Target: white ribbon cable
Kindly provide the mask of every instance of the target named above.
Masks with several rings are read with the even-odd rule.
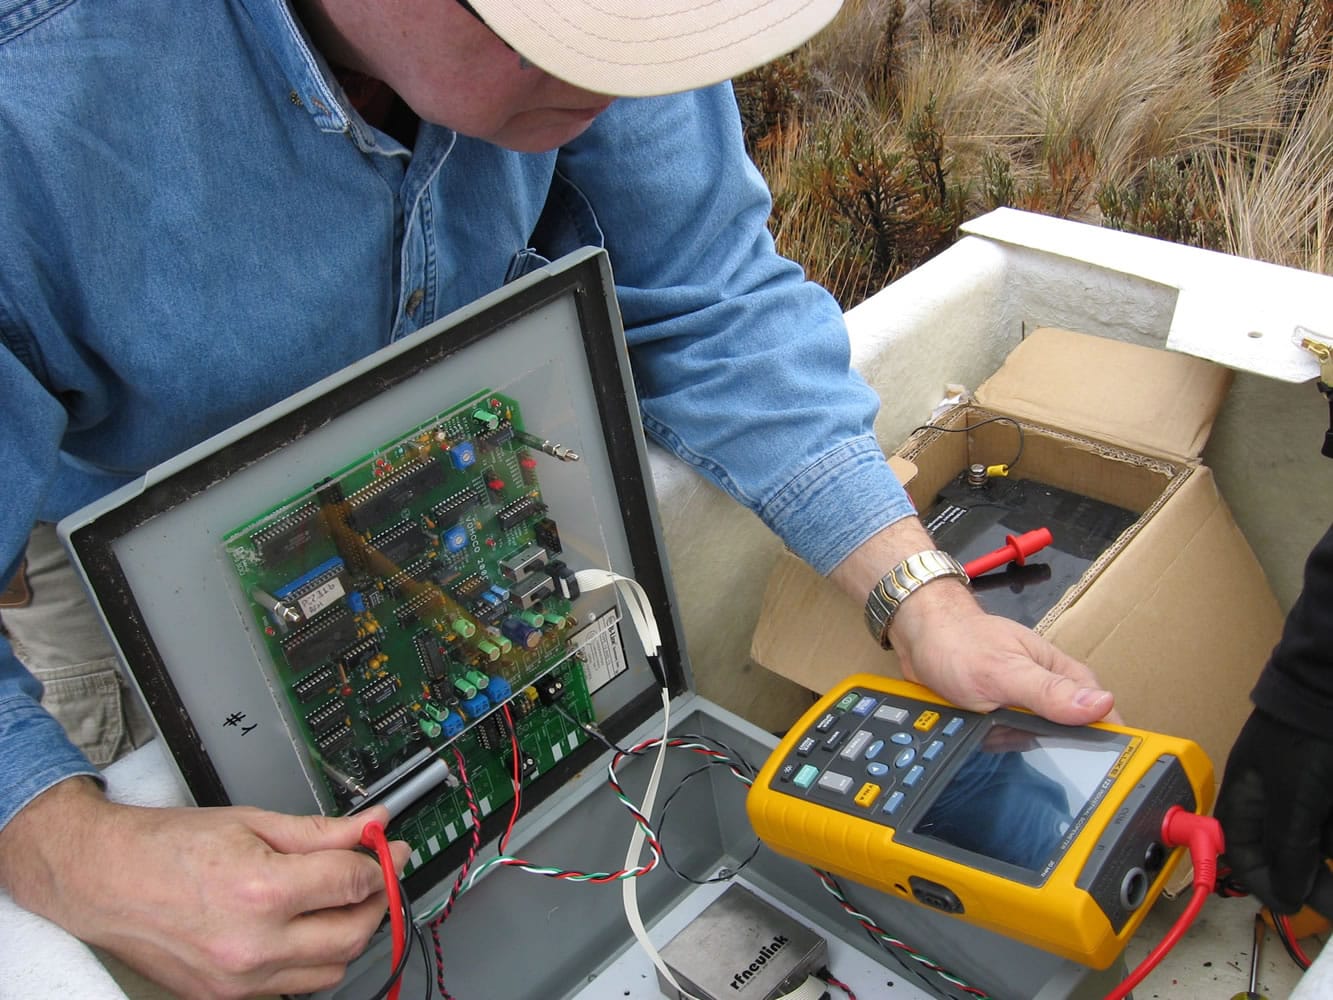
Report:
[[[660,648],[660,635],[647,594],[637,581],[606,570],[588,569],[575,572],[575,580],[581,591],[592,590],[615,585],[625,599],[625,604],[647,656],[656,657]],[[648,936],[637,902],[637,877],[622,880],[622,901],[627,921],[638,943],[668,983],[675,988],[682,1000],[698,1000],[680,986]],[[669,738],[670,698],[669,690],[663,686],[661,693],[663,708],[663,733],[654,765],[640,808],[642,815],[650,819],[658,790]],[[642,827],[636,822],[623,867],[626,871],[637,867],[645,837]]]
[[[828,986],[815,976],[811,976],[795,990],[782,996],[776,1000],[820,1000],[828,991]]]
[[[625,605],[647,656],[657,656],[661,644],[660,635],[647,594],[638,582],[630,578],[603,569],[586,569],[575,572],[575,580],[581,591],[600,589],[607,586],[616,586],[625,599]]]
[[[637,900],[637,878],[622,880],[622,901],[627,920],[634,935],[640,946],[666,980],[677,992],[682,1000],[699,1000],[683,989],[674,977],[650,939],[639,910]],[[664,729],[651,777],[640,810],[645,817],[650,817],[658,789],[660,776],[664,765],[669,729],[670,696],[667,688],[661,688],[663,707]],[[637,866],[644,839],[643,827],[636,823],[623,867],[627,870]]]

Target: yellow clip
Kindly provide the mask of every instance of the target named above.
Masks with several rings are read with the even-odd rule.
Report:
[[[1008,477],[1010,467],[1007,464],[991,465],[986,468],[986,475],[989,477]]]
[[[1333,386],[1333,344],[1329,343],[1307,328],[1297,326],[1293,340],[1302,348],[1313,354],[1320,364],[1320,380],[1323,384]]]

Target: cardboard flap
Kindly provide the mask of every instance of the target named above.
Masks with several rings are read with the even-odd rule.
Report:
[[[914,479],[918,471],[917,464],[899,455],[894,454],[887,457],[891,469],[899,480],[904,486]]]
[[[1025,337],[1000,367],[976,392],[977,400],[990,409],[1039,423],[1061,427],[1097,440],[1170,459],[1189,460],[1200,456],[1231,381],[1232,371],[1215,363],[1187,355],[1054,328],[1041,328]]]

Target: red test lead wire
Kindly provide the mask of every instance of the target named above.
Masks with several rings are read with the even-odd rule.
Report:
[[[374,851],[383,872],[388,900],[388,910],[393,941],[392,969],[398,968],[407,944],[407,933],[396,870],[383,826],[377,822],[370,822],[362,829],[361,844]],[[400,978],[388,992],[387,1000],[398,1000],[401,983]]]
[[[1190,926],[1216,885],[1217,859],[1224,851],[1224,837],[1219,823],[1213,818],[1194,814],[1178,806],[1172,806],[1165,815],[1162,826],[1162,840],[1168,848],[1187,846],[1193,868],[1193,896],[1172,927],[1162,939],[1129,975],[1108,995],[1104,1000],[1123,1000],[1152,970],[1180,939]]]
[[[1053,540],[1050,530],[1044,526],[1017,536],[1007,534],[1005,546],[965,563],[963,567],[969,578],[973,579],[1009,562],[1013,562],[1019,566],[1024,566],[1027,557],[1050,544]]]

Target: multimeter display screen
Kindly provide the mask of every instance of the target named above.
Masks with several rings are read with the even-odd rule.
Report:
[[[1073,735],[1032,732],[1003,724],[994,724],[961,763],[915,825],[913,832],[972,853],[1039,874],[1045,871],[1062,851],[1061,846],[1083,812],[1100,800],[1106,778],[1125,746],[1124,738],[1089,739],[1086,734]]]

